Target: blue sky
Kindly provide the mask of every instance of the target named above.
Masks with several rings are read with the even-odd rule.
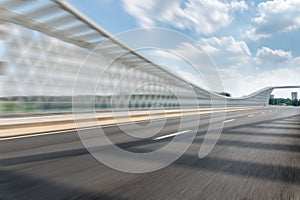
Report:
[[[248,94],[266,86],[287,85],[300,85],[300,42],[299,38],[300,32],[300,0],[249,1],[201,0],[149,0],[145,1],[137,0],[91,0],[87,1],[77,0],[70,0],[71,3],[86,15],[108,31],[115,34],[135,28],[156,27],[172,29],[192,38],[198,46],[205,50],[216,64],[222,77],[225,90],[237,96]],[[150,57],[156,61],[168,66],[189,79],[193,75],[188,73],[187,66],[179,62],[174,64],[172,57],[158,50],[156,56]],[[291,90],[274,91],[276,97],[290,97]]]

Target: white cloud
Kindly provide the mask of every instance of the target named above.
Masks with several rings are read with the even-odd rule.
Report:
[[[261,33],[257,32],[256,28],[251,28],[250,30],[246,31],[246,34],[251,40],[256,41],[263,38],[268,38],[272,36],[272,33]]]
[[[258,12],[256,17],[251,20],[257,25],[251,28],[247,33],[250,38],[255,41],[259,39],[264,38],[271,37],[272,34],[290,31],[300,28],[300,0],[271,0],[273,1],[268,1],[260,3],[257,10]]]
[[[155,26],[158,22],[170,25],[180,29],[185,29],[194,30],[198,33],[205,34],[211,34],[228,25],[232,20],[234,12],[243,11],[249,9],[245,1],[236,1],[230,2],[219,0],[191,0],[187,1],[181,0],[168,0],[164,1],[160,0],[149,0],[145,1],[137,0],[123,0],[124,9],[130,14],[135,17],[139,24],[143,27]]]
[[[258,50],[254,59],[261,67],[256,67],[257,73],[253,73],[245,75],[240,72],[238,68],[231,67],[220,70],[222,77],[225,89],[230,92],[235,96],[240,96],[249,94],[254,92],[262,88],[270,86],[298,85],[299,85],[300,57],[293,57],[291,51],[285,51],[280,49],[274,50],[267,47],[263,47]],[[284,91],[275,91],[276,96],[287,97],[288,92]]]
[[[183,70],[179,67],[177,67],[176,72],[177,74],[187,81],[195,85],[205,89],[208,89],[207,83],[206,83],[205,79],[204,79],[201,77],[191,73],[187,72]]]
[[[215,37],[209,38],[203,38],[199,40],[197,46],[191,45],[187,43],[183,43],[174,49],[170,49],[170,52],[159,50],[155,51],[156,55],[164,57],[172,60],[176,59],[177,60],[183,60],[179,56],[190,59],[195,63],[200,62],[201,58],[199,56],[201,53],[201,49],[206,53],[207,53],[217,66],[222,68],[227,67],[238,67],[248,62],[251,57],[251,53],[247,45],[244,41],[237,41],[231,36],[225,37],[219,38]],[[195,51],[195,47],[200,47],[199,51]],[[202,58],[206,55],[202,53],[204,55]],[[174,53],[175,55],[170,54]]]
[[[187,42],[184,42],[179,44],[176,48],[170,49],[166,51],[162,50],[154,50],[153,53],[157,56],[154,59],[159,61],[159,63],[169,67],[169,68],[174,69],[177,71],[182,70],[190,73],[194,73],[194,75],[199,75],[198,71],[203,74],[207,75],[211,74],[215,74],[216,69],[214,64],[204,51],[201,50],[198,45],[191,44]],[[176,67],[173,66],[178,66]]]
[[[273,50],[267,47],[263,47],[257,51],[255,61],[259,64],[264,64],[269,66],[276,65],[276,66],[289,63],[292,59],[292,52],[288,51],[289,52],[280,49],[278,50]]]
[[[299,73],[294,73],[300,71],[300,67],[291,68],[285,67],[287,68],[282,68],[274,70],[260,72],[256,75],[252,75],[244,76],[235,69],[222,69],[221,72],[223,79],[224,86],[225,90],[232,94],[236,97],[250,94],[262,88],[270,86],[282,86],[299,85]],[[281,97],[287,97],[284,90],[276,93],[278,97],[281,93]]]
[[[218,38],[202,39],[201,43],[203,48],[208,47],[211,57],[217,62],[224,62],[227,66],[223,68],[218,68],[224,85],[224,89],[236,97],[250,94],[262,88],[269,86],[299,85],[300,58],[300,57],[293,57],[291,52],[282,50],[274,50],[267,47],[263,47],[257,51],[256,57],[252,57],[247,45],[242,41],[237,41],[231,37],[226,37],[222,38]],[[178,54],[184,56],[193,54],[192,48],[185,44],[180,46],[177,50],[172,50]],[[175,69],[187,80],[196,83],[199,78],[192,74],[187,73],[177,68]],[[240,63],[244,63],[244,65],[250,65],[247,67],[253,67],[254,69],[252,73],[243,73],[244,68],[238,67]],[[284,64],[279,68],[263,68],[267,64]],[[251,61],[254,59],[261,64],[261,68]],[[284,90],[276,93],[277,96],[281,94],[284,98]],[[203,77],[202,80],[206,80],[207,77]],[[202,87],[204,82],[200,82]],[[205,73],[202,75],[206,75],[210,73]],[[195,57],[195,62],[198,60]],[[209,82],[211,80],[208,76]],[[198,55],[192,55],[196,57]],[[199,85],[199,82],[195,85]]]
[[[248,9],[248,5],[244,2],[246,1],[232,1],[231,3],[230,1],[230,6],[233,10],[242,11],[246,10]]]
[[[251,53],[248,48],[247,44],[243,41],[237,41],[231,36],[227,37],[225,37],[219,38],[215,37],[206,39],[201,39],[199,43],[203,50],[209,54],[218,67],[236,67],[241,66],[246,63],[250,59],[251,55]]]
[[[153,49],[151,53],[155,55],[156,56],[158,56],[169,59],[173,61],[182,60],[182,58],[178,57],[181,55],[177,55],[171,54],[173,53],[166,50],[159,49],[155,49],[154,51]]]
[[[191,44],[187,42],[180,43],[176,48],[166,50],[168,51],[160,50],[156,50],[152,51],[152,60],[154,60],[158,63],[171,69],[177,72],[177,74],[186,80],[202,88],[208,88],[213,91],[223,91],[223,89],[219,75],[219,72],[215,65],[207,55],[207,54],[202,51],[197,44]]]
[[[293,61],[295,65],[300,67],[300,57],[297,57],[293,59]]]
[[[220,38],[212,37],[214,38],[203,39],[199,41],[199,45],[209,53],[219,68],[219,72],[221,76],[224,86],[224,90],[236,97],[250,94],[262,88],[269,86],[295,85],[299,85],[300,57],[293,57],[291,52],[278,49],[274,50],[267,47],[263,47],[257,51],[256,55],[252,56],[245,42],[241,41],[237,41],[232,37],[226,37]],[[170,49],[169,52],[159,50],[155,51],[157,56],[166,58],[164,64],[168,66],[171,60],[181,61],[180,56],[186,58],[194,63],[201,63],[200,67],[201,75],[185,70],[186,65],[180,65],[180,62],[175,62],[172,69],[177,71],[177,73],[187,80],[201,87],[209,88],[205,85],[206,81],[212,83],[217,77],[215,73],[213,77],[211,74],[217,71],[210,71],[211,65],[202,58],[194,50],[194,46],[189,44],[183,43],[175,49]],[[269,65],[281,64],[280,68],[268,67],[264,67],[268,64]],[[285,90],[274,93],[277,95],[284,94]],[[225,67],[220,67],[223,61]],[[253,60],[260,64],[258,66]]]
[[[245,42],[236,40],[230,36],[229,37],[201,39],[196,46],[188,43],[183,43],[175,48],[167,51],[161,50],[156,50],[153,52],[162,64],[174,70],[188,81],[203,88],[209,88],[206,84],[210,85],[212,91],[223,91],[223,88],[219,85],[214,85],[220,74],[226,82],[228,87],[226,91],[233,92],[233,94],[241,94],[238,92],[234,91],[237,87],[234,80],[239,79],[241,75],[238,70],[251,59],[251,54]],[[190,70],[191,66],[187,64],[182,60],[183,58],[193,64],[196,64],[200,73]],[[199,46],[207,53],[208,53],[217,66],[216,69],[214,65],[202,51],[197,49]]]

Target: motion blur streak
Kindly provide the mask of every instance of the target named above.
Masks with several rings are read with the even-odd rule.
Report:
[[[275,108],[261,109],[228,113],[227,120],[232,119],[237,120],[226,124],[220,139],[215,147],[208,157],[199,160],[197,156],[200,144],[203,140],[203,134],[207,128],[209,116],[204,117],[194,142],[189,149],[181,158],[171,165],[159,171],[143,174],[129,174],[119,172],[102,165],[90,155],[81,143],[76,132],[71,131],[65,133],[5,141],[1,141],[1,180],[0,195],[1,199],[34,199],[38,198],[69,199],[184,199],[240,199],[244,198],[263,199],[298,199],[300,195],[300,179],[298,175],[300,171],[300,144],[299,124],[300,108]],[[138,152],[146,152],[155,150],[169,142],[173,137],[160,140],[144,139],[133,140],[125,134],[117,127],[108,127],[104,130],[117,145],[129,151]],[[156,137],[175,133],[178,125],[178,119],[169,119],[165,127]],[[195,129],[186,123],[186,131]],[[141,127],[148,122],[140,122]],[[254,115],[251,119],[248,115]]]
[[[1,158],[0,163],[0,199],[108,199],[112,200],[135,199],[196,199],[300,199],[300,109],[296,107],[268,107],[270,95],[274,89],[300,88],[300,86],[286,86],[266,87],[249,95],[238,98],[225,97],[221,80],[218,71],[209,71],[216,65],[210,59],[206,59],[207,63],[197,62],[201,67],[209,72],[211,76],[201,78],[212,80],[219,89],[203,88],[173,71],[153,61],[112,35],[103,28],[77,10],[66,0],[39,1],[35,0],[0,0],[0,118],[18,118],[23,127],[30,131],[23,134],[32,134],[35,127],[23,120],[35,116],[54,119],[40,124],[46,124],[45,128],[33,137],[20,137],[14,132],[15,137],[0,141]],[[107,128],[99,126],[109,141],[124,152],[139,155],[139,160],[134,157],[121,156],[109,150],[114,145],[106,145],[102,136],[93,125],[98,125],[97,115],[93,115],[95,124],[83,127],[87,129],[74,131],[75,109],[77,116],[102,112],[116,113],[122,111],[140,112],[146,110],[150,112],[162,112],[173,109],[177,110],[207,108],[213,109],[226,107],[245,108],[234,112],[216,112],[183,116],[182,112],[176,117],[165,117],[131,123],[110,124]],[[126,169],[122,172],[109,167],[96,159],[93,153],[105,153],[106,158],[119,162]],[[58,119],[69,115],[70,129],[51,134],[50,129],[58,125]],[[4,131],[8,132],[7,127],[17,125],[13,123],[9,125],[0,124],[0,136]],[[160,151],[157,158],[145,157],[147,153]],[[83,81],[78,87],[74,96],[74,82]],[[179,153],[172,162],[165,163],[166,159],[173,158],[178,149]],[[159,32],[169,36],[164,38],[171,38],[170,32],[165,29]],[[78,73],[83,63],[86,68],[79,78]],[[146,171],[150,164],[160,167]],[[163,148],[173,143],[173,151]],[[224,131],[213,134],[206,134],[217,129]],[[98,78],[97,70],[106,72]],[[205,52],[201,52],[202,57],[209,58]],[[234,7],[242,4],[223,4]],[[153,34],[158,29],[147,29]],[[86,142],[97,145],[87,147]],[[187,148],[180,152],[180,145]],[[139,163],[139,170],[132,163]],[[87,118],[80,121],[87,124]],[[145,33],[142,38],[149,39]],[[95,139],[100,139],[100,146]]]

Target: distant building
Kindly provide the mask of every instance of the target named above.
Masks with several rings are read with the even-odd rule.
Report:
[[[273,93],[271,96],[270,94],[270,99],[275,99],[273,98],[275,97]]]
[[[298,93],[296,92],[292,92],[291,95],[292,100],[294,100],[298,99]]]

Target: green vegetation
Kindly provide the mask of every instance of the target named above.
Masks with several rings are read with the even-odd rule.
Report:
[[[176,96],[171,94],[137,94],[133,95],[126,95],[104,96],[97,96],[93,97],[89,96],[80,96],[76,97],[76,101],[81,103],[75,104],[84,110],[89,109],[87,110],[93,109],[87,102],[94,102],[93,106],[97,110],[102,110],[111,109],[112,105],[118,109],[127,108],[131,109],[158,108],[164,107],[165,108],[177,108],[180,106],[178,100]],[[6,97],[0,98],[0,113],[12,113],[35,112],[47,112],[68,111],[72,110],[72,96],[15,96],[13,97]]]
[[[0,102],[0,112],[10,113],[11,112],[17,112],[22,111],[29,112],[37,110],[41,110],[40,109],[39,105],[37,105],[33,103],[26,103],[20,104],[19,102],[15,101],[4,101]]]
[[[298,99],[292,100],[288,98],[287,99],[281,98],[270,98],[269,101],[269,105],[280,105],[295,106],[300,106],[300,99],[299,101]]]
[[[21,108],[19,106],[16,102],[4,102],[6,103],[2,103],[1,107],[1,111],[2,110],[5,112],[12,112]]]

